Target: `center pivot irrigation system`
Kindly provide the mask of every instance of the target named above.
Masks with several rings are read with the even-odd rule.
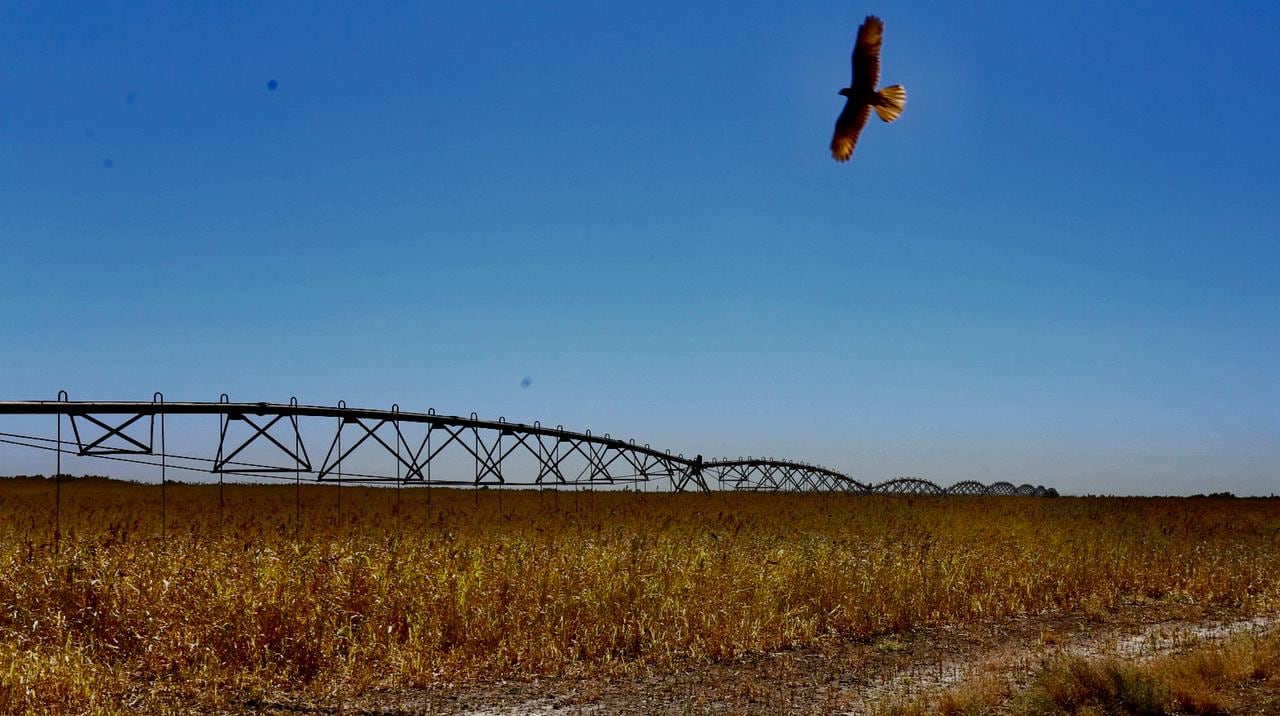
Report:
[[[929,480],[907,477],[871,484],[827,468],[800,462],[760,457],[708,459],[674,454],[628,440],[546,426],[467,417],[376,409],[299,405],[295,398],[286,404],[230,402],[225,393],[218,402],[166,402],[158,392],[150,402],[69,401],[64,390],[56,401],[0,401],[0,415],[57,417],[53,437],[0,431],[0,442],[55,452],[58,476],[63,454],[157,466],[164,481],[171,469],[251,478],[302,479],[303,474],[320,482],[492,487],[529,486],[552,488],[641,485],[678,490],[799,491],[931,495],[1057,496],[1056,490],[1029,484],[961,482],[945,488]],[[197,416],[217,418],[216,449],[211,458],[166,452],[166,422]],[[303,437],[305,432],[314,445],[316,428],[328,438],[323,460],[316,465]]]

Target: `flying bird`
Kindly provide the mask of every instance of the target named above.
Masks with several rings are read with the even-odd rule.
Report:
[[[860,133],[868,121],[870,112],[873,108],[881,120],[887,123],[892,122],[900,116],[906,104],[906,90],[900,85],[893,85],[877,91],[876,87],[880,77],[880,53],[883,36],[883,22],[877,16],[868,16],[859,29],[852,55],[852,86],[839,90],[839,94],[847,98],[846,103],[836,122],[834,134],[830,147],[833,158],[839,162],[847,162],[852,155]]]

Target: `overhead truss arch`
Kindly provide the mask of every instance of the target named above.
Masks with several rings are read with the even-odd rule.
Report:
[[[216,402],[166,402],[158,392],[151,401],[69,401],[63,392],[56,401],[0,401],[0,415],[58,415],[59,436],[64,419],[71,424],[70,440],[0,432],[0,442],[86,456],[225,475],[272,477],[308,475],[318,481],[448,485],[565,487],[666,485],[675,490],[789,491],[864,494],[1057,496],[1056,490],[1028,484],[960,482],[947,489],[924,478],[904,477],[873,484],[825,467],[792,460],[768,458],[713,459],[675,454],[628,440],[534,423],[528,424],[434,413],[347,407],[303,405],[298,403],[231,402],[225,394]],[[180,416],[216,416],[218,427],[213,457],[166,453],[154,438],[165,422]],[[325,419],[331,421],[322,460],[314,461],[301,423],[322,427]],[[383,467],[375,471],[353,463],[355,454],[374,455]],[[451,460],[448,472],[440,463]]]

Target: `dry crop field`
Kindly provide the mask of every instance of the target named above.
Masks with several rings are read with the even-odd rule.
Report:
[[[1000,624],[1039,615],[1099,618],[1119,610],[1174,604],[1243,615],[1274,612],[1280,595],[1280,500],[891,497],[784,494],[671,494],[397,489],[228,485],[221,497],[217,485],[168,485],[161,537],[161,487],[96,479],[62,481],[61,541],[52,541],[53,481],[5,478],[0,484],[0,711],[7,713],[205,710],[235,712],[266,703],[337,704],[372,693],[466,688],[504,680],[591,677],[605,681],[727,665],[758,655],[839,642],[861,643],[964,624]]]

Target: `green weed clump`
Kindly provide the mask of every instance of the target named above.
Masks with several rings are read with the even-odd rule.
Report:
[[[1127,601],[1157,599],[1247,608],[1273,605],[1280,590],[1280,505],[1264,501],[1090,500],[1014,498],[901,498],[834,495],[581,493],[343,488],[340,518],[335,487],[304,487],[299,521],[294,486],[228,485],[221,509],[218,486],[169,485],[163,540],[159,487],[94,480],[64,482],[60,549],[52,541],[53,484],[43,480],[0,481],[0,712],[90,710],[183,701],[217,704],[274,693],[325,695],[522,675],[615,672],[717,660],[813,642],[824,635],[863,638],[920,626],[1039,613],[1106,609]]]

